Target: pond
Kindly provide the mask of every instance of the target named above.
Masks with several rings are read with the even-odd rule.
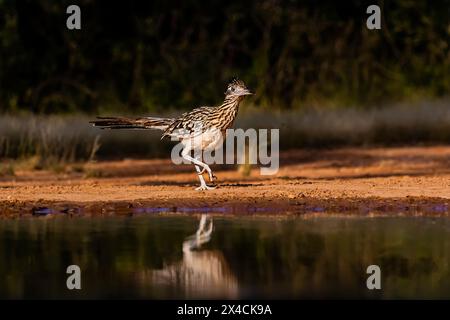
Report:
[[[363,298],[367,299],[406,298],[450,298],[450,219],[443,217],[404,217],[392,216],[374,217],[340,216],[323,212],[312,215],[280,215],[182,214],[160,213],[94,217],[88,216],[47,215],[43,216],[0,220],[0,299],[31,298],[93,299],[102,298],[131,299],[225,298],[301,299],[320,298]],[[381,272],[381,290],[369,290],[366,285],[367,269],[371,265],[379,265]],[[67,267],[71,265],[79,265],[81,272],[81,290],[67,290]]]

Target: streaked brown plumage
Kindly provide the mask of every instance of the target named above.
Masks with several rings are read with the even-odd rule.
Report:
[[[204,171],[208,171],[210,181],[213,181],[215,177],[207,164],[202,162],[198,157],[192,158],[190,154],[192,150],[199,151],[209,150],[216,147],[223,142],[223,138],[226,130],[232,126],[238,112],[240,102],[243,100],[244,96],[252,94],[241,80],[234,79],[229,84],[225,93],[225,100],[221,105],[213,107],[205,106],[194,109],[191,111],[183,114],[177,118],[168,118],[146,117],[139,118],[109,117],[98,117],[96,121],[91,121],[94,125],[102,128],[115,129],[158,129],[163,131],[162,138],[166,137],[170,137],[174,140],[180,140],[184,146],[182,153],[183,158],[189,161],[195,165],[201,184],[198,190],[203,190],[212,189],[212,187],[207,186],[202,175]]]

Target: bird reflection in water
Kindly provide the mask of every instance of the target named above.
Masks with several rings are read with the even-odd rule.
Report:
[[[210,241],[213,231],[213,219],[206,214],[202,214],[196,233],[186,238],[182,245],[183,257],[182,261],[166,266],[161,270],[152,270],[150,274],[151,283],[158,286],[162,285],[171,287],[181,291],[179,296],[192,297],[202,297],[209,298],[213,297],[230,298],[237,298],[238,292],[238,285],[237,280],[231,271],[222,253],[217,250],[200,250],[202,246]]]

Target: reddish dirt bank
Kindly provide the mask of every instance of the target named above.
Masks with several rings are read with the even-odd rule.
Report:
[[[127,213],[176,211],[181,212],[202,211],[248,213],[287,212],[295,213],[328,211],[367,214],[378,213],[446,215],[450,213],[450,146],[436,147],[354,149],[345,149],[314,151],[305,150],[282,153],[280,161],[281,167],[276,176],[260,176],[257,168],[253,169],[250,176],[246,177],[232,167],[215,167],[219,182],[219,189],[202,192],[193,190],[198,181],[191,166],[175,166],[169,160],[130,160],[92,163],[85,165],[82,172],[62,173],[58,174],[48,171],[16,171],[14,177],[0,177],[0,211],[3,216],[47,212],[44,207],[67,213],[103,213],[112,212]]]

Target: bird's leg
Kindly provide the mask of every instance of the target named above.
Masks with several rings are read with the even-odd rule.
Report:
[[[195,165],[195,167],[197,171],[201,185],[195,189],[198,190],[208,190],[215,189],[215,187],[211,187],[206,185],[205,181],[202,175],[202,171],[198,165]],[[204,172],[204,169],[203,170]]]
[[[207,230],[205,230],[206,221],[207,217],[207,214],[203,214],[201,217],[198,229],[196,233],[196,238],[199,245],[203,244],[205,242],[209,241],[213,228],[213,221],[211,217],[210,222]]]
[[[208,173],[210,182],[212,182],[218,178],[213,174],[211,169],[209,169]],[[202,175],[206,170],[207,172],[207,168],[209,168],[209,166],[205,164],[206,166],[197,174]],[[201,154],[198,154],[194,155],[194,158],[199,161],[202,161]],[[204,163],[203,161],[202,163]]]
[[[201,217],[198,228],[196,232],[196,236],[199,237],[204,231],[204,229],[206,221],[206,216],[207,216],[206,214],[202,214]]]
[[[204,213],[201,217],[200,221],[199,226],[195,234],[189,237],[184,241],[183,246],[183,252],[187,252],[197,248],[200,248],[202,244],[209,242],[213,229],[213,221],[211,217],[210,222],[207,230],[205,230],[206,220],[208,215]]]
[[[212,172],[212,170],[208,172],[209,178],[212,183],[214,181],[217,180],[217,176],[215,176]],[[197,173],[200,175],[202,175],[206,170],[206,168],[202,168],[200,172]]]
[[[211,216],[210,221],[210,222],[208,230],[206,230],[205,235],[206,233],[207,237],[210,237],[211,233],[212,235],[213,227],[213,220]],[[206,217],[205,218],[206,220]]]
[[[214,182],[217,178],[213,173],[209,166],[206,163],[202,162],[206,166],[197,174],[201,175],[206,171],[207,171],[209,178],[210,182]],[[201,158],[198,156],[196,156],[195,159],[199,161],[201,161]]]
[[[189,155],[189,153],[190,149],[187,153],[183,150],[182,154],[181,154],[183,158],[189,161],[194,164],[199,166],[203,168],[204,169],[200,172],[203,173],[205,169],[210,175],[211,171],[211,170],[209,166],[198,159],[194,158]]]
[[[206,164],[202,162],[198,159],[194,158],[189,154],[191,150],[188,148],[184,148],[181,154],[183,158],[189,161],[195,165],[197,172],[199,176],[200,182],[201,183],[200,187],[196,188],[196,190],[210,190],[216,188],[207,186],[204,180],[202,174],[201,176],[202,170],[200,170],[200,166],[201,167],[208,172],[211,180],[212,175],[213,177],[210,167]]]

